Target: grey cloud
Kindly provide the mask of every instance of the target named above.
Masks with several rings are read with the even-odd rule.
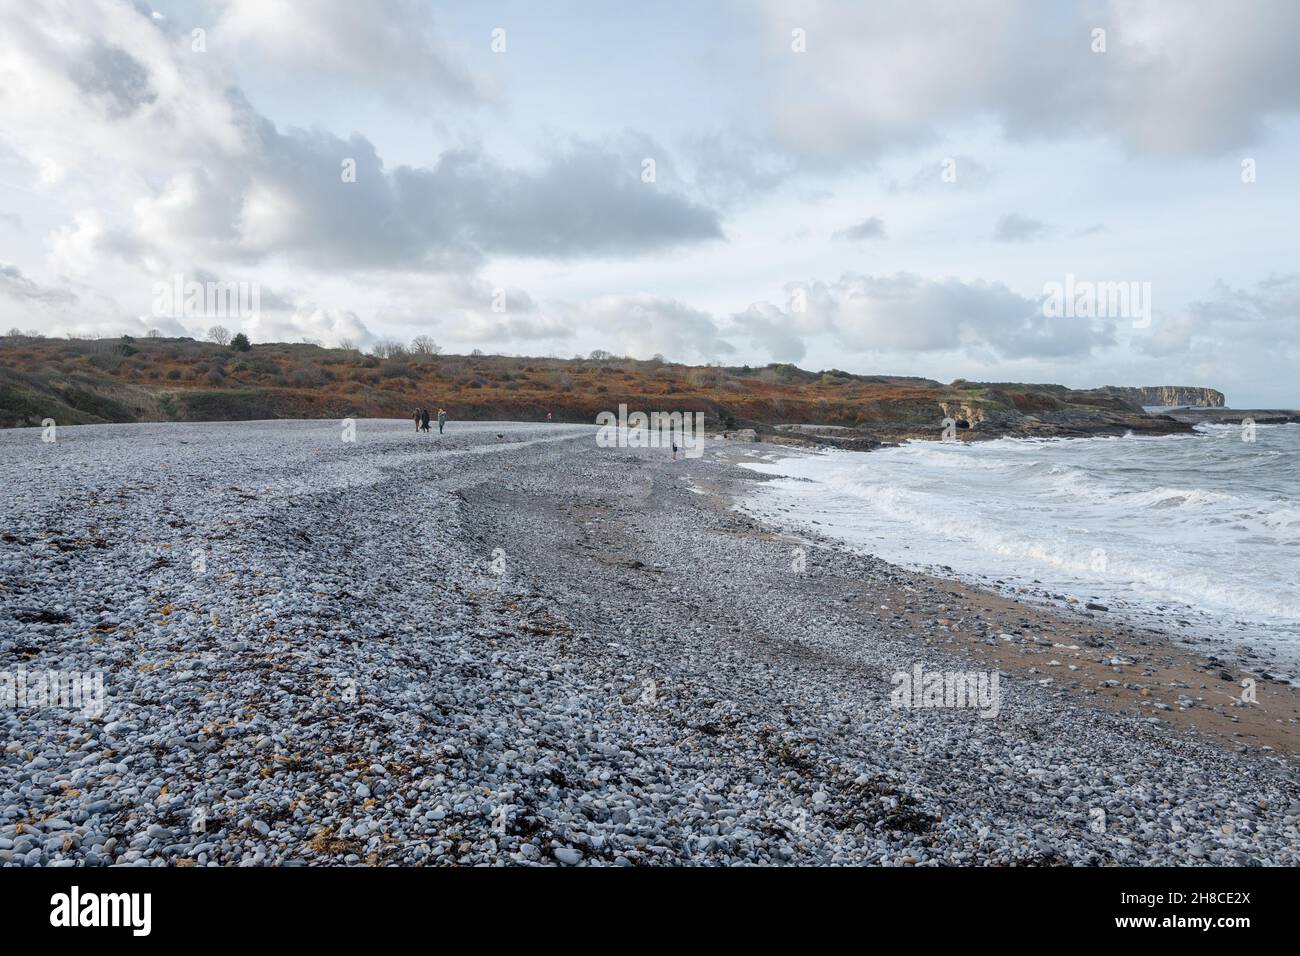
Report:
[[[712,204],[726,207],[768,193],[782,184],[805,165],[799,157],[773,148],[770,139],[733,130],[724,134],[714,132],[687,137],[682,150],[690,162],[695,189]]]
[[[870,217],[857,224],[846,229],[835,233],[835,238],[856,241],[871,239],[885,239],[884,221],[878,217]]]
[[[1251,286],[1235,287],[1218,280],[1204,297],[1179,314],[1156,316],[1151,328],[1132,338],[1136,354],[1159,362],[1165,378],[1194,381],[1224,390],[1237,407],[1294,407],[1297,403],[1294,369],[1300,360],[1300,274],[1271,275]]]
[[[263,310],[274,311],[291,311],[300,307],[296,299],[277,290],[263,286],[260,290],[260,306]]]
[[[660,184],[640,181],[644,144],[574,140],[544,156],[536,168],[507,168],[474,146],[448,151],[429,167],[400,166],[388,171],[370,141],[356,134],[346,140],[320,130],[280,130],[244,105],[242,115],[257,148],[240,162],[224,162],[214,156],[207,167],[183,172],[187,202],[158,202],[149,207],[151,229],[137,238],[157,243],[192,242],[199,253],[252,263],[279,254],[320,268],[467,270],[493,254],[558,259],[638,254],[723,237],[717,213]],[[343,162],[355,162],[355,182],[344,182]]]
[[[18,267],[11,263],[0,261],[0,292],[10,298],[40,303],[51,306],[68,306],[76,303],[79,297],[67,290],[43,286],[30,278]]]
[[[263,311],[290,312],[300,309],[300,304],[293,295],[280,291],[259,282],[257,283],[259,308]],[[195,268],[192,275],[182,276],[183,281],[193,281],[217,284],[225,282],[230,283],[249,281],[231,277],[223,277],[217,273],[203,268]]]
[[[996,226],[993,237],[996,241],[1005,242],[1021,242],[1028,241],[1041,237],[1045,230],[1045,224],[1040,221],[1014,213],[1009,213],[1000,218]]]
[[[76,65],[72,71],[72,78],[87,95],[101,98],[109,118],[120,119],[157,100],[157,95],[151,87],[148,69],[125,50],[93,42],[89,51]]]
[[[1136,339],[1137,348],[1148,355],[1166,356],[1197,351],[1226,355],[1238,350],[1249,353],[1277,355],[1300,352],[1296,331],[1300,326],[1300,274],[1271,275],[1250,288],[1235,288],[1220,280],[1213,285],[1207,298],[1192,302],[1181,315],[1159,317],[1149,333]],[[1240,366],[1249,367],[1253,364],[1250,355],[1242,355]]]
[[[801,334],[794,328],[789,315],[779,308],[768,303],[753,303],[744,312],[732,316],[733,325],[756,345],[766,351],[775,362],[800,362],[808,352]]]
[[[395,177],[406,204],[447,225],[452,245],[484,253],[500,253],[551,258],[572,258],[586,255],[635,254],[686,243],[724,237],[715,212],[658,183],[643,183],[640,176],[642,150],[620,150],[617,145],[575,141],[546,157],[541,168],[533,172],[503,168],[481,154],[461,151],[445,154],[433,169],[401,169]]]

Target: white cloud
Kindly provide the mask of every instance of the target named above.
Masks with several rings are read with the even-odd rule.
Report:
[[[791,299],[783,308],[762,302],[733,317],[736,327],[778,360],[798,360],[814,337],[830,337],[838,347],[852,353],[875,352],[985,352],[1005,358],[1082,356],[1114,342],[1114,328],[1100,321],[1045,319],[1039,302],[1016,294],[1001,283],[925,278],[906,273],[877,277],[849,273],[832,283],[789,284]]]
[[[916,169],[911,176],[903,180],[893,179],[888,183],[888,191],[892,194],[930,192],[940,190],[975,191],[990,188],[996,180],[996,173],[974,158],[963,154],[929,162]]]
[[[360,348],[369,347],[377,338],[354,311],[313,307],[305,307],[288,314],[268,312],[237,322],[214,320],[211,324],[225,324],[245,333],[254,342],[293,342],[307,339],[328,346],[337,346],[345,340]]]
[[[1294,369],[1272,370],[1299,338],[1285,293],[1254,279],[1283,270],[1296,191],[1283,169],[1295,146],[1300,85],[1290,48],[1300,15],[1295,4],[1260,0],[1243,16],[1227,3],[1102,0],[1074,9],[1019,0],[889,0],[857,5],[799,0],[702,8],[697,31],[681,31],[671,11],[599,8],[568,19],[523,6],[510,14],[511,54],[491,57],[480,11],[419,1],[174,0],[161,20],[131,0],[0,0],[0,258],[16,263],[0,302],[6,325],[62,330],[141,331],[153,282],[174,274],[260,283],[263,312],[248,331],[256,340],[432,336],[461,350],[659,353],[694,360],[762,355],[881,370],[1066,376],[1187,378],[1232,362],[1289,383]],[[1125,274],[1131,269],[1160,283],[1162,310],[1147,331],[1045,320],[1017,289],[1037,289],[1042,273]],[[792,275],[842,276],[812,287],[809,313],[792,313],[776,282]],[[630,26],[644,42],[620,40],[619,56],[582,57]],[[1233,283],[1188,307],[1207,268]],[[1259,183],[1239,182],[1242,155],[1259,159]],[[1035,239],[1032,248],[988,241],[1004,212],[1002,239]],[[808,53],[790,51],[790,27],[807,29]],[[189,30],[207,27],[207,53],[192,52]],[[641,182],[641,159],[657,158],[658,183]],[[1107,53],[1090,51],[1095,26],[1107,29]],[[1006,284],[930,277],[945,274],[999,278]],[[343,160],[356,160],[356,183],[342,182]],[[533,43],[554,28],[566,43]]]
[[[1153,324],[1152,333],[1136,338],[1136,347],[1145,354],[1162,357],[1194,353],[1215,353],[1223,357],[1235,355],[1241,367],[1249,367],[1266,354],[1273,357],[1300,354],[1300,275],[1272,275],[1249,288],[1234,288],[1221,281],[1215,283],[1208,297],[1191,303],[1184,312],[1162,318]]]
[[[602,297],[583,303],[555,308],[569,323],[589,330],[599,339],[606,350],[639,358],[648,358],[658,353],[679,361],[710,361],[735,353],[732,345],[721,336],[717,324],[709,314],[678,301],[647,294]]]
[[[0,261],[0,329],[16,328],[50,334],[115,334],[143,332],[148,327],[141,321],[124,313],[115,302],[92,289],[63,282],[46,283],[34,279],[14,264]]]
[[[373,88],[405,106],[426,108],[431,97],[444,100],[475,99],[484,96],[484,89],[445,40],[435,31],[433,5],[415,0],[312,0],[306,4],[297,0],[225,0],[214,32],[222,43],[238,44],[272,63],[315,74],[329,74],[346,82],[351,87]]]
[[[781,147],[825,159],[838,154],[873,155],[898,146],[928,142],[946,130],[990,117],[1011,140],[1106,135],[1135,151],[1158,155],[1216,152],[1259,140],[1272,117],[1300,112],[1300,62],[1294,55],[1292,39],[1300,32],[1300,7],[1289,0],[1258,0],[1245,8],[1216,0],[1124,0],[1068,8],[1023,0],[971,0],[958,4],[934,0],[882,0],[864,5],[820,0],[770,0],[765,7],[776,77],[770,100]],[[790,52],[791,29],[806,30],[807,53]],[[1093,52],[1093,29],[1106,30],[1106,52]]]
[[[0,57],[17,77],[0,100],[4,142],[34,165],[95,184],[98,204],[55,240],[69,267],[90,268],[108,252],[156,265],[179,259],[254,263],[279,257],[315,268],[465,270],[495,253],[552,258],[634,254],[722,237],[716,214],[669,188],[640,181],[640,160],[651,147],[644,136],[597,140],[568,139],[541,153],[530,168],[505,166],[477,146],[445,151],[429,165],[386,167],[374,146],[360,133],[345,139],[323,130],[281,129],[254,109],[213,58],[190,52],[187,35],[177,40],[136,9],[110,0],[52,1],[32,16],[8,14],[16,29],[0,32]],[[324,8],[331,37],[353,16],[363,7],[330,3]],[[308,14],[276,4],[269,12],[293,25]],[[376,57],[382,37],[359,38],[360,58]],[[300,39],[307,50],[324,41],[310,32]],[[251,8],[242,6],[233,15],[257,19]],[[344,163],[356,164],[353,182]],[[382,20],[366,7],[367,20]]]

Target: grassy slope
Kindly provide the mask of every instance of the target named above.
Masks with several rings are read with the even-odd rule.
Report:
[[[1122,425],[1139,410],[1116,397],[1046,385],[941,383],[919,378],[853,375],[836,371],[813,373],[787,365],[734,368],[700,367],[616,358],[601,361],[489,356],[409,356],[383,360],[354,351],[285,344],[259,345],[244,353],[186,339],[135,340],[124,348],[119,342],[0,338],[0,427],[37,424],[48,416],[61,424],[181,420],[199,421],[279,418],[408,417],[415,406],[445,407],[453,419],[543,419],[549,409],[558,421],[594,422],[597,413],[625,403],[633,410],[705,411],[711,427],[811,423],[852,426],[884,439],[935,431],[946,414],[973,422],[985,432],[1022,431],[1044,415],[1103,428],[1112,417]],[[1147,427],[1139,414],[1135,427]]]

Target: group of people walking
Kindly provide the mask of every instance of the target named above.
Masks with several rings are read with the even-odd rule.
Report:
[[[430,428],[431,414],[429,410],[425,408],[417,408],[414,413],[414,421],[417,431],[429,432]],[[436,415],[436,419],[438,426],[439,433],[443,432],[447,417],[447,415],[444,409],[438,408]]]

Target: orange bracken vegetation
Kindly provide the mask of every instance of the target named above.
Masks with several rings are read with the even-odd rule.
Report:
[[[947,415],[983,435],[1016,433],[1067,434],[1114,428],[1147,428],[1152,419],[1115,397],[1049,385],[980,384],[960,381],[947,385],[923,378],[808,371],[784,363],[753,367],[698,366],[607,356],[568,359],[487,355],[392,354],[382,358],[352,349],[332,349],[306,344],[258,344],[245,352],[187,338],[60,340],[13,334],[0,337],[0,427],[36,425],[48,416],[61,424],[146,421],[205,421],[286,418],[407,418],[416,406],[445,408],[454,420],[544,420],[593,423],[598,413],[626,404],[633,411],[703,411],[710,428],[754,427],[765,431],[778,424],[838,425],[856,429],[873,438],[932,437]]]

